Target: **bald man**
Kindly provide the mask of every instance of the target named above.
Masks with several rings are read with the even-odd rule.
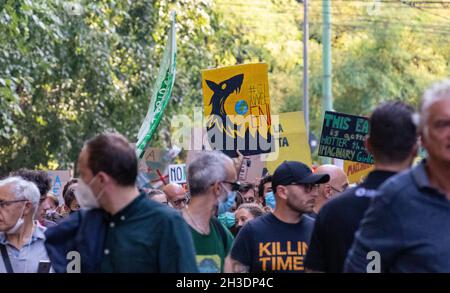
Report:
[[[182,209],[185,207],[188,200],[188,197],[185,190],[181,185],[174,183],[169,183],[169,184],[163,187],[163,192],[166,194],[167,200],[170,205],[171,206],[176,209]]]
[[[313,212],[308,214],[308,215],[315,218],[324,204],[333,196],[337,194],[341,193],[346,190],[349,184],[348,179],[346,175],[342,169],[337,166],[333,165],[321,165],[316,169],[316,173],[321,174],[329,174],[330,178],[329,182],[322,184],[320,184],[317,190],[318,195],[316,199],[315,205],[313,209]]]

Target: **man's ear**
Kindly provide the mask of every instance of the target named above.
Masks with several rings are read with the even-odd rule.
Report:
[[[411,164],[413,163],[415,158],[418,156],[419,149],[419,145],[417,142],[413,147],[411,153]]]
[[[276,188],[276,190],[273,190],[274,194],[275,196],[275,194],[281,198],[285,200],[287,199],[287,197],[288,191],[287,193],[287,188],[286,186],[278,185]]]
[[[37,205],[39,206],[37,206],[35,211],[33,211],[33,204],[31,202],[27,201],[25,203],[24,213],[23,211],[24,216],[26,216],[30,214],[31,213],[36,212],[36,214],[39,208],[40,204]]]
[[[414,158],[418,155],[419,151],[419,143],[417,143],[413,146],[412,153],[413,158]]]
[[[111,179],[110,176],[108,176],[105,172],[101,171],[98,173],[97,174],[98,178],[98,182],[102,183],[100,184],[105,184],[109,183]]]
[[[330,198],[332,194],[331,185],[329,183],[325,183],[327,184],[324,184],[324,194],[326,199],[329,199]]]
[[[216,182],[211,186],[213,193],[217,196],[215,197],[219,197],[221,193],[221,191],[223,188],[221,184],[219,183],[221,182]]]

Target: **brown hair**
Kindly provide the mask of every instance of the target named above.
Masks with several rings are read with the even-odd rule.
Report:
[[[59,201],[57,197],[52,194],[47,194],[46,199],[50,199],[54,204],[57,208],[59,205]]]
[[[264,213],[265,213],[263,209],[259,204],[253,203],[244,203],[237,207],[236,211],[240,209],[245,209],[250,212],[253,216],[255,218],[264,215]]]
[[[71,188],[69,187],[75,183],[78,183],[78,179],[76,178],[74,178],[72,179],[66,183],[63,189],[63,194],[62,194],[64,202],[67,207],[71,207],[70,206],[72,202],[75,198],[74,192],[73,188]]]
[[[119,185],[126,186],[134,185],[136,180],[138,172],[136,150],[131,145],[125,137],[117,133],[103,133],[105,134],[100,134],[91,139],[86,143],[88,155],[88,166],[94,175],[102,171],[112,177]]]

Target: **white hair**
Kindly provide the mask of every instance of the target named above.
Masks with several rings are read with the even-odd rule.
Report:
[[[24,180],[20,177],[9,177],[0,181],[0,187],[11,186],[11,190],[14,195],[16,200],[26,200],[31,202],[35,211],[39,205],[40,194],[39,190],[36,185],[32,182]]]
[[[416,125],[423,131],[426,136],[428,135],[428,129],[426,121],[427,121],[429,114],[429,108],[435,103],[442,100],[450,99],[450,79],[447,79],[434,84],[424,92],[421,105],[420,115],[414,115],[413,120]]]
[[[226,155],[221,152],[217,151],[203,151],[198,154],[188,166],[187,178],[190,192],[192,196],[193,195],[204,193],[209,187],[216,182],[224,181],[227,176],[225,165],[233,161]]]

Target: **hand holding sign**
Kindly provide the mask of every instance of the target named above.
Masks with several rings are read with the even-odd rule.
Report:
[[[236,150],[238,157],[237,158],[233,158],[234,165],[236,170],[236,172],[238,175],[241,171],[242,166],[244,159],[244,157],[239,150]]]

